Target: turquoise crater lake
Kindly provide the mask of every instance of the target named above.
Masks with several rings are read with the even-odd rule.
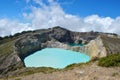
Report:
[[[38,51],[31,55],[25,58],[24,60],[26,67],[46,67],[59,68],[63,68],[67,66],[68,65],[75,63],[79,63],[86,62],[90,60],[90,57],[87,55],[82,53],[69,50],[66,50],[58,48],[46,48],[44,49],[43,49],[39,51]]]

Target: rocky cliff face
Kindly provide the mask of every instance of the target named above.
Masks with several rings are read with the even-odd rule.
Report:
[[[38,34],[40,35],[36,34],[34,35],[27,35],[19,39],[15,42],[16,51],[18,55],[19,55],[22,60],[29,55],[35,51],[40,50],[42,48],[41,44],[47,41],[48,40],[49,40],[48,36],[45,34]]]
[[[89,44],[88,44],[84,47],[87,47],[88,52],[89,50],[88,54],[92,57],[102,57],[106,56],[110,54],[113,54],[120,53],[120,38],[116,36],[103,35],[99,35],[96,39],[90,41]]]
[[[102,39],[101,40],[101,36],[98,36],[95,40],[91,40],[88,45],[84,46],[87,47],[88,53],[86,54],[88,54],[92,57],[103,57],[107,55],[106,52],[107,54],[107,52]]]
[[[117,36],[110,34],[101,33],[95,32],[73,32],[60,27],[55,27],[53,28],[41,30],[38,30],[31,32],[26,33],[18,36],[19,37],[14,37],[12,40],[12,46],[6,45],[5,44],[7,43],[0,44],[0,51],[1,49],[0,56],[0,72],[1,74],[5,73],[10,70],[19,68],[20,67],[25,67],[24,62],[24,58],[30,55],[34,52],[38,50],[42,49],[46,47],[55,47],[59,48],[68,49],[80,52],[82,52],[91,56],[92,57],[102,57],[111,54],[120,52],[120,38],[117,37]],[[79,44],[81,43],[85,43],[86,45],[80,47],[78,46],[69,46],[70,43],[75,43]],[[2,49],[6,49],[6,47],[10,49],[11,50],[4,50]],[[8,44],[10,42],[9,40]],[[111,35],[113,36],[108,36]],[[15,48],[10,48],[13,47]]]
[[[111,54],[120,53],[120,38],[118,37],[111,36],[113,37],[109,36],[101,36],[101,38],[103,42],[105,49],[106,47],[107,55]]]

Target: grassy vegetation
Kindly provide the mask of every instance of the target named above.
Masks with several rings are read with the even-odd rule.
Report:
[[[17,80],[21,80],[21,78],[16,78],[18,79],[14,79]]]
[[[25,34],[30,33],[34,33],[36,31],[22,31],[24,32],[13,34],[15,35],[4,36],[6,37],[0,37],[0,45],[10,41],[12,41],[16,39]]]
[[[10,37],[12,36],[7,36],[1,39],[0,40],[0,45],[5,43],[8,42],[12,41],[16,39],[16,37],[12,37],[14,36]]]
[[[107,67],[120,66],[120,54],[114,54],[110,55],[106,57],[100,58],[98,61],[98,65],[100,66]]]
[[[0,56],[8,54],[13,53],[14,40],[18,38],[18,36],[10,36],[12,35],[8,36],[2,37],[0,39]]]
[[[75,68],[76,67],[81,67],[81,65],[85,64],[83,63],[78,63],[80,64],[73,63],[75,64],[71,64],[65,67],[64,70],[70,70]]]
[[[16,74],[23,76],[32,74],[41,72],[46,74],[47,73],[51,73],[59,70],[60,69],[56,69],[49,67],[41,67],[37,68],[25,68],[22,73],[22,70],[20,73],[20,71]]]
[[[91,61],[84,63],[77,63],[71,64],[65,67],[63,70],[71,70],[75,68],[75,67],[79,67],[78,68],[83,66],[86,65],[90,65]]]
[[[1,45],[0,46],[0,56],[12,53],[13,52],[13,48],[14,42],[12,41],[10,41],[5,43]]]

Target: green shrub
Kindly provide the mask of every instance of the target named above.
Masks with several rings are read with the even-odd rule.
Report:
[[[18,79],[14,79],[17,80],[21,80],[21,78],[16,78]]]
[[[106,57],[104,57],[99,59],[98,64],[99,66],[108,67],[116,66],[120,66],[120,54],[113,54],[111,55],[110,55]]]

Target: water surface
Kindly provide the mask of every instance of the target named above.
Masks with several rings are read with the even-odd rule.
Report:
[[[69,50],[66,50],[58,48],[47,48],[43,49],[39,51],[35,52],[35,53],[25,58],[24,62],[25,62],[26,67],[49,67],[58,68],[62,68],[66,67],[66,66],[71,64],[76,63],[86,62],[90,60],[90,57],[88,55],[73,51]]]

